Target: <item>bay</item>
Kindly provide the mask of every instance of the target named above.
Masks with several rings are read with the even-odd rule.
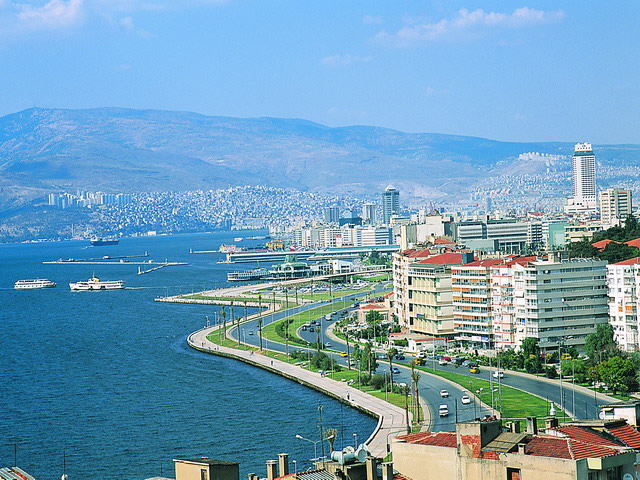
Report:
[[[217,250],[220,244],[230,244],[239,233],[221,233],[125,238],[116,246],[90,247],[86,241],[0,245],[0,465],[14,465],[14,447],[18,465],[41,480],[61,477],[65,451],[69,479],[142,478],[161,475],[173,477],[173,458],[205,456],[241,462],[241,478],[251,471],[265,476],[264,462],[286,451],[299,467],[310,466],[314,445],[294,438],[298,434],[315,441],[318,437],[319,405],[324,427],[338,427],[338,446],[353,442],[355,432],[362,441],[375,429],[375,420],[294,382],[235,361],[195,352],[186,346],[187,334],[205,325],[207,314],[211,320],[219,307],[157,303],[154,297],[226,286],[226,273],[246,266],[217,264],[223,254],[189,255],[189,250]],[[143,254],[146,250],[154,260],[185,261],[190,265],[163,268],[147,275],[137,275],[137,266],[124,264],[109,266],[69,265],[42,265],[45,260]],[[87,279],[94,273],[103,280],[125,280],[126,290],[102,292],[70,292],[67,282]],[[58,282],[54,289],[18,291],[12,289],[15,280],[40,277]],[[244,308],[236,308],[236,316],[244,313]],[[265,232],[241,232],[247,236]]]

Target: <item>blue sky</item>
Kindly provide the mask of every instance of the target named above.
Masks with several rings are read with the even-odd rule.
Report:
[[[448,133],[518,141],[590,141],[596,143],[640,143],[640,4],[635,0],[613,2],[591,1],[433,1],[175,0],[0,0],[0,116],[33,106],[72,108],[111,106],[195,111],[207,115],[299,117],[334,126],[359,124],[383,126],[411,132]]]

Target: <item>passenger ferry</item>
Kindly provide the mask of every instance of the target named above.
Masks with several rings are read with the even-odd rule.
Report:
[[[227,281],[242,281],[259,280],[269,276],[269,271],[264,268],[255,269],[253,270],[243,271],[227,272]]]
[[[16,281],[14,285],[14,289],[34,289],[49,288],[56,287],[56,283],[47,279],[33,279],[29,280],[20,280]]]
[[[94,290],[103,290],[124,289],[124,281],[120,280],[116,281],[101,281],[98,277],[92,276],[88,281],[74,282],[70,282],[69,286],[71,290],[89,291]]]

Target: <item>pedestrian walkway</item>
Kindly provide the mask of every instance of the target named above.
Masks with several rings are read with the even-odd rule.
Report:
[[[321,376],[321,374],[304,369],[299,366],[268,357],[252,350],[241,350],[217,345],[206,338],[217,327],[213,326],[199,330],[189,335],[188,342],[191,347],[197,350],[212,354],[233,358],[281,375],[321,392],[377,418],[378,422],[375,430],[365,442],[371,454],[377,457],[385,457],[389,451],[388,447],[393,437],[407,433],[407,422],[405,410],[350,386],[345,383]]]

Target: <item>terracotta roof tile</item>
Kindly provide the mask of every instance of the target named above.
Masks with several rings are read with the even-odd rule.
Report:
[[[407,255],[407,257],[412,258],[416,258],[427,257],[431,255],[433,255],[432,254],[429,249],[423,249],[421,250],[415,250]]]
[[[607,428],[607,431],[628,446],[635,449],[640,449],[640,432],[630,425],[629,424],[625,424],[618,427]]]
[[[640,264],[640,257],[637,257],[633,258],[621,261],[614,264],[615,265],[633,265]]]
[[[616,442],[610,439],[606,438],[598,432],[588,427],[572,426],[564,426],[552,429],[554,430],[563,434],[563,435],[572,439],[596,445],[619,447],[622,446],[620,442]]]
[[[455,432],[433,432],[427,431],[396,437],[411,444],[439,446],[454,448],[456,447],[456,436]]]
[[[434,244],[454,244],[457,242],[450,240],[449,240],[437,238],[434,240]]]
[[[524,451],[528,455],[578,460],[576,459],[604,457],[617,454],[620,450],[613,448],[580,441],[569,438],[561,438],[550,436],[533,436],[527,444]]]
[[[602,240],[592,243],[592,246],[600,250],[601,251],[610,243],[614,242],[615,243],[619,243],[609,239],[605,239],[603,240]]]
[[[626,245],[633,247],[640,248],[640,238],[637,238],[626,242],[625,241]]]
[[[443,253],[443,254],[432,256],[434,257],[427,258],[416,263],[425,264],[448,265],[459,265],[462,261],[462,253]]]
[[[502,259],[487,259],[483,260],[479,260],[469,263],[462,265],[466,267],[473,266],[479,266],[483,267],[497,265],[501,264],[505,261]]]

